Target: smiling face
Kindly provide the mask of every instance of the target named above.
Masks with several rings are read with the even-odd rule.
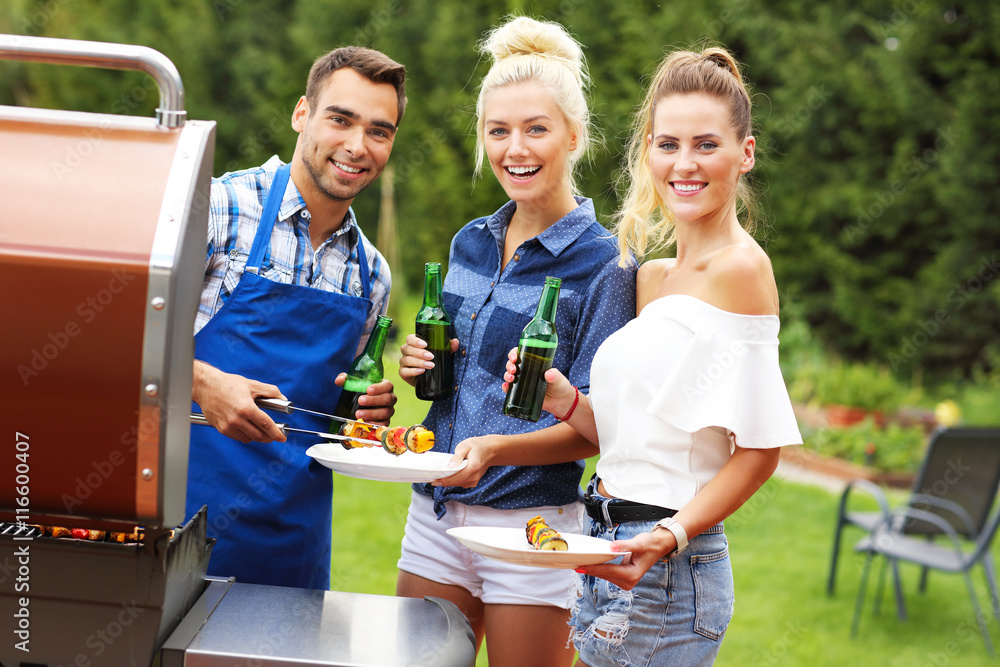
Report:
[[[397,93],[391,84],[377,84],[348,68],[333,71],[318,97],[315,108],[311,108],[305,96],[300,99],[292,116],[292,126],[300,135],[293,160],[293,175],[296,185],[308,200],[310,194],[320,194],[331,200],[348,203],[377,178],[383,170],[391,153],[397,122]]]
[[[649,163],[658,195],[677,221],[722,220],[736,217],[736,190],[740,175],[749,171],[754,165],[754,137],[737,137],[731,122],[729,107],[717,98],[703,94],[668,95],[659,101],[653,114],[652,133],[649,137]]]
[[[535,83],[527,82],[502,87],[490,92],[484,99],[484,142],[486,154],[493,172],[510,199],[521,205],[535,206],[543,210],[555,205],[564,206],[567,198],[572,199],[568,168],[570,150],[575,150],[577,137],[550,94],[541,86]]]

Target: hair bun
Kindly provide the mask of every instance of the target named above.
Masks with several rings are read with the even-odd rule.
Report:
[[[745,85],[739,65],[731,53],[725,49],[717,47],[710,47],[703,50],[699,57],[705,60],[713,63],[722,69],[732,74],[741,85]]]
[[[582,48],[558,23],[537,20],[522,16],[512,18],[488,33],[480,46],[480,51],[484,54],[489,54],[496,63],[511,57],[524,56],[534,56],[556,59],[568,68],[581,83],[586,78]]]

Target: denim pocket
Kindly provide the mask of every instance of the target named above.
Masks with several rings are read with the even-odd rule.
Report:
[[[491,314],[486,325],[486,333],[483,337],[477,360],[479,366],[495,377],[502,377],[505,370],[509,351],[513,348],[518,346],[521,333],[533,316],[501,307],[496,307]]]
[[[727,547],[717,553],[692,555],[690,561],[692,575],[695,592],[695,608],[694,631],[714,641],[722,638],[732,617],[734,598],[734,587]]]

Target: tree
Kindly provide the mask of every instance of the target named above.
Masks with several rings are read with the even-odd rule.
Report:
[[[617,205],[616,179],[632,113],[648,77],[667,49],[719,43],[732,49],[753,82],[758,159],[756,177],[769,222],[760,237],[770,253],[784,302],[838,355],[886,364],[898,374],[967,375],[1000,359],[1000,263],[995,211],[1000,210],[1000,149],[991,137],[1000,117],[1000,6],[981,0],[956,5],[940,0],[835,0],[828,2],[713,0],[682,7],[663,2],[603,0],[378,0],[369,4],[339,0],[193,0],[132,2],[128,0],[11,0],[0,8],[0,31],[143,44],[160,50],[177,64],[185,84],[189,116],[218,121],[215,173],[260,164],[273,153],[289,160],[296,139],[288,121],[314,58],[345,43],[373,46],[407,65],[410,102],[394,147],[395,187],[404,274],[394,278],[419,286],[424,261],[446,261],[451,237],[468,220],[494,212],[507,198],[490,174],[473,180],[474,108],[478,85],[489,64],[474,48],[485,32],[511,12],[560,21],[583,43],[593,79],[592,108],[605,144],[593,152],[579,179],[581,191],[594,199],[599,218],[606,221]],[[152,115],[156,97],[145,75],[6,63],[0,65],[0,102]],[[372,188],[353,204],[366,234],[375,239],[380,193]]]

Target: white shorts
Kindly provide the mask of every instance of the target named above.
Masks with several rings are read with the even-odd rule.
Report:
[[[541,514],[550,526],[560,532],[582,533],[584,506],[579,502],[559,507],[542,507],[502,510],[481,506],[471,506],[456,502],[446,502],[447,514],[437,521],[432,498],[413,492],[398,564],[399,569],[442,584],[460,586],[487,604],[509,604],[555,606],[569,610],[576,601],[579,576],[573,570],[541,568],[498,561],[474,552],[446,533],[449,528],[461,526],[485,526],[525,528],[527,520]]]

